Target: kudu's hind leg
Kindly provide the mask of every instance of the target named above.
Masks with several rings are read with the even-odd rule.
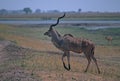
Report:
[[[86,58],[87,58],[88,62],[87,66],[84,72],[88,72],[87,71],[91,62],[91,59],[89,55],[87,54],[85,54]]]
[[[91,57],[95,63],[97,67],[98,72],[100,75],[100,70],[98,66],[96,58],[95,58],[93,54],[92,57]]]
[[[70,53],[68,52],[64,52],[63,57],[62,55],[62,60],[64,68],[69,71],[71,69],[70,66]],[[67,56],[68,66],[67,68],[64,61],[64,57]]]
[[[91,58],[92,58],[94,62],[97,67],[98,72],[100,75],[100,70],[98,66],[96,58],[94,56],[94,49],[95,48],[91,49]]]

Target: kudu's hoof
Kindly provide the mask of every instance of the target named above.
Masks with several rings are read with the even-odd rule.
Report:
[[[102,72],[98,71],[98,75],[99,74]]]
[[[64,68],[68,71],[70,71],[71,68],[69,67],[68,69],[65,65]]]
[[[68,71],[70,71],[70,68],[64,68]]]
[[[86,73],[88,71],[86,70],[83,72]]]

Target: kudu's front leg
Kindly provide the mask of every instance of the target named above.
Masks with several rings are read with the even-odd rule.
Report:
[[[62,55],[62,60],[64,68],[69,71],[71,69],[70,66],[70,53],[68,52],[64,52],[63,57]],[[67,56],[68,66],[67,68],[64,61],[64,57]]]

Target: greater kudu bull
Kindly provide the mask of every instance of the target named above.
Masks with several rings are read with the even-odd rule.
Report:
[[[95,63],[97,67],[98,73],[100,73],[100,72],[97,62],[96,58],[94,56],[95,45],[89,40],[80,38],[76,38],[74,37],[70,34],[66,34],[63,36],[62,36],[52,27],[55,26],[59,23],[59,21],[60,19],[64,17],[65,17],[65,12],[64,15],[60,17],[57,19],[57,23],[56,24],[52,24],[47,32],[44,33],[44,35],[46,35],[52,38],[51,39],[52,42],[55,46],[56,47],[64,52],[63,57],[62,55],[62,60],[64,68],[69,71],[71,69],[70,66],[70,51],[72,51],[78,53],[82,53],[82,51],[85,55],[88,61],[87,68],[86,66],[85,72],[87,72],[87,70],[90,64],[92,58]],[[67,68],[64,61],[64,57],[67,56],[68,63],[68,67]]]

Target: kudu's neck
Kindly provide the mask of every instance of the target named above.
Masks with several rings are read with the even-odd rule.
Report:
[[[55,30],[53,30],[52,33],[52,41],[53,41],[57,42],[61,40],[61,35]]]
[[[52,39],[51,39],[53,43],[56,47],[60,47],[62,39],[62,36],[55,30],[53,30],[52,33]]]

